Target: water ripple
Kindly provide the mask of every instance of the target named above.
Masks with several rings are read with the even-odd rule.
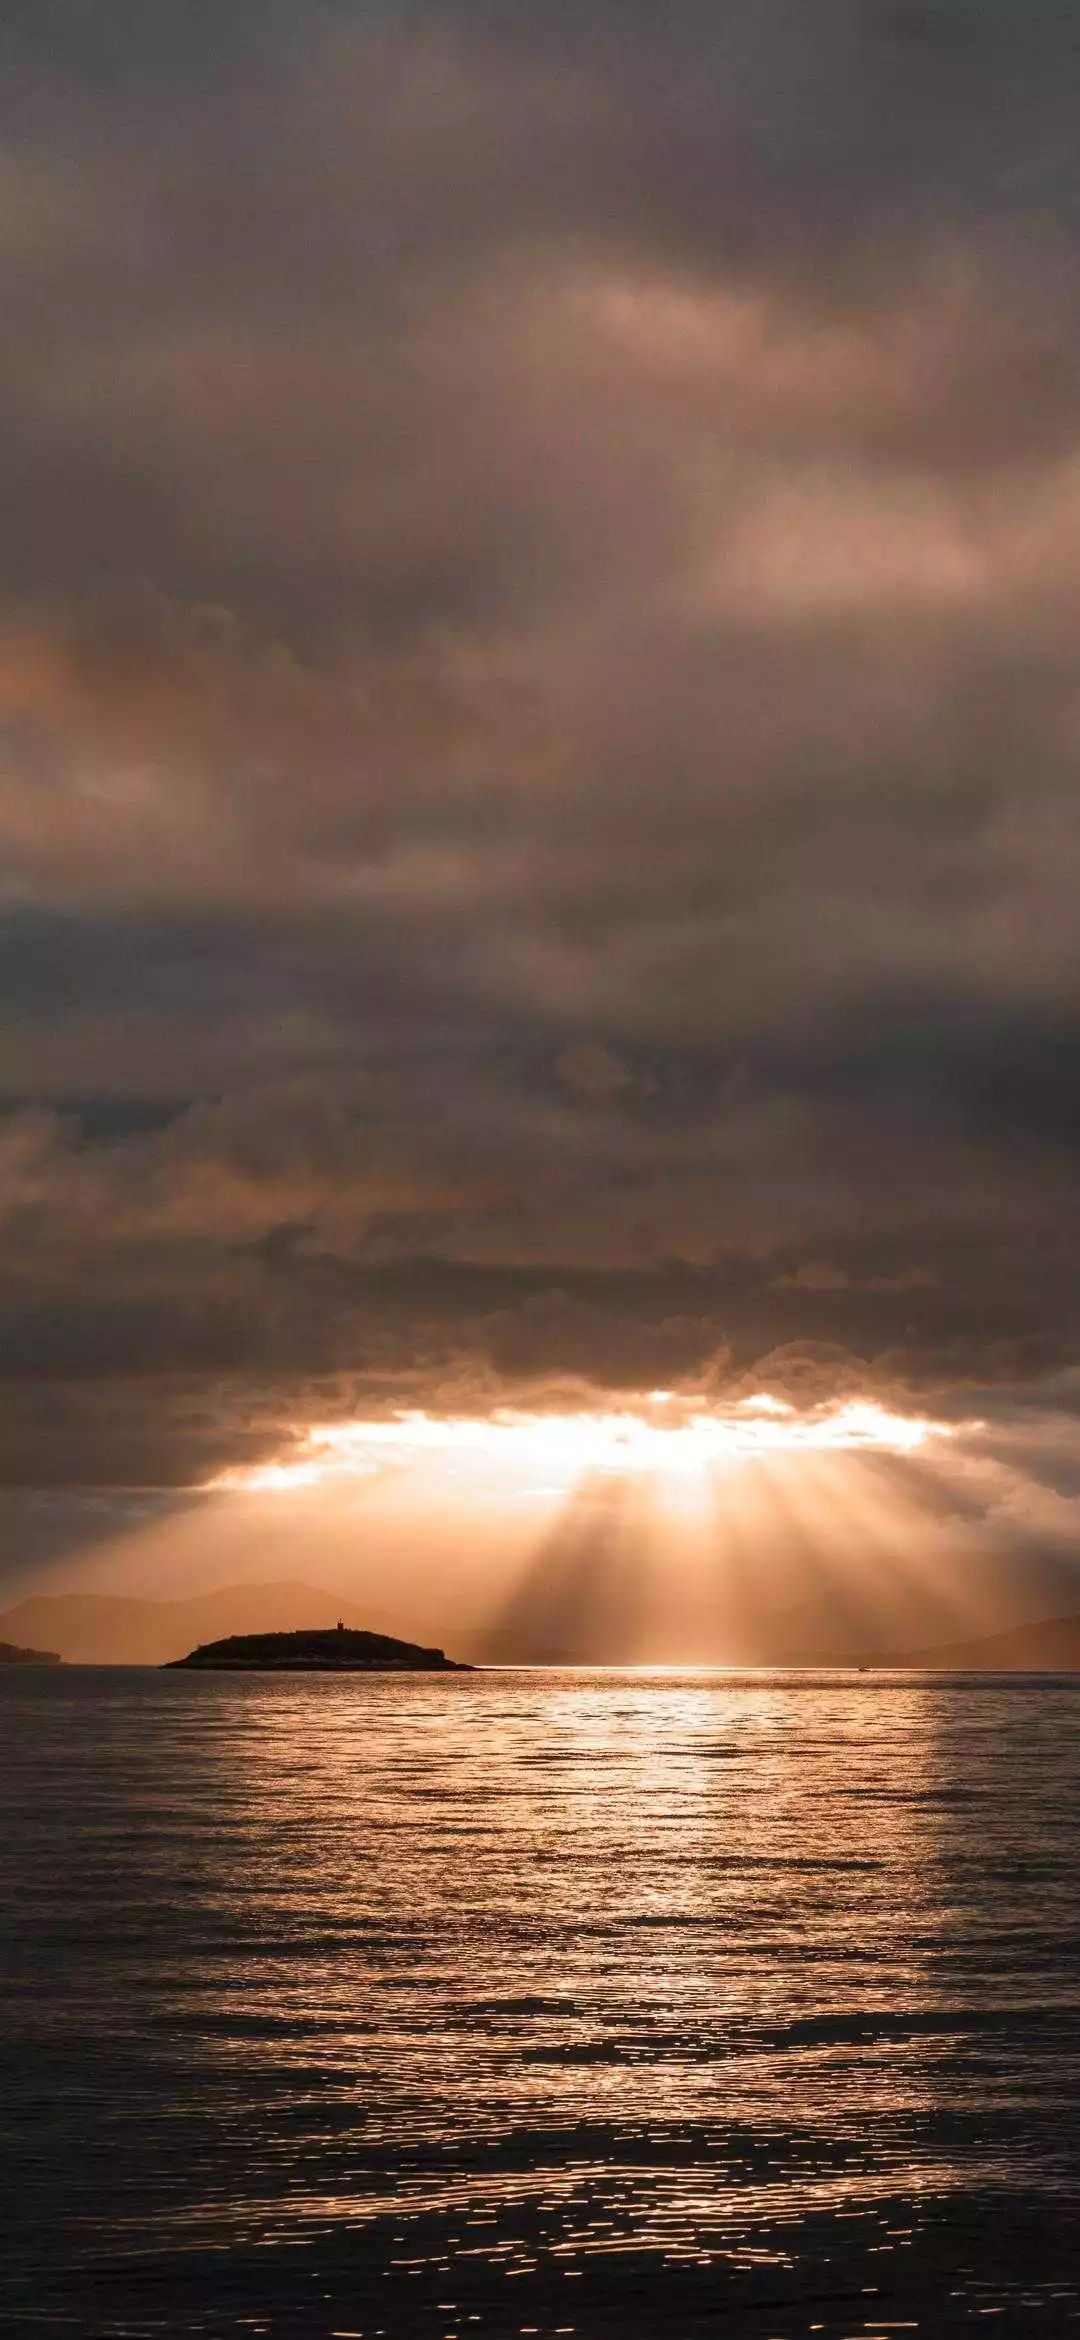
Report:
[[[13,2329],[54,2334],[355,2336],[744,2332],[870,2340],[885,2333],[1065,2332],[1080,2324],[1080,2133],[1076,2081],[1080,2029],[1080,1694],[1069,1681],[502,1674],[362,1683],[64,1670],[0,1684],[0,1809],[5,1849],[3,2115],[11,2238],[0,2294]]]

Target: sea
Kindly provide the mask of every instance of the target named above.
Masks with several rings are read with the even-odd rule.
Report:
[[[753,2340],[974,2332],[1050,2335],[1080,2327],[1080,1683],[1076,1678],[505,1670],[457,1676],[259,1677],[65,1667],[5,1670],[0,1681],[0,2140],[4,2173],[0,2327],[11,2334],[357,2340],[471,2340],[471,2335],[751,2335]]]

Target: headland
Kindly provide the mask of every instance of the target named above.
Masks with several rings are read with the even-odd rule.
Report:
[[[379,1634],[349,1629],[342,1625],[334,1629],[235,1635],[199,1646],[182,1658],[168,1661],[169,1669],[201,1670],[378,1673],[397,1672],[456,1673],[474,1670],[449,1659],[441,1649],[425,1647]]]

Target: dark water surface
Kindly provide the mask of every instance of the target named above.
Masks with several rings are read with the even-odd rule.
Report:
[[[509,1673],[445,1679],[253,1678],[69,1669],[0,1678],[5,2239],[0,2299],[5,2330],[92,2335],[421,2335],[679,2333],[863,2336],[969,2330],[1048,2335],[1080,2325],[1080,1684],[1062,1680]]]

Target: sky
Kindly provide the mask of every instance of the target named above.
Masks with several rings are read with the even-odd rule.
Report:
[[[0,388],[0,1588],[233,1475],[289,1463],[313,1423],[616,1413],[659,1386],[701,1411],[769,1393],[802,1416],[856,1399],[948,1426],[957,1471],[922,1490],[928,1515],[983,1530],[1039,1602],[1067,1586],[1080,1525],[1077,1207],[1080,838],[1079,21],[1066,0],[670,0],[416,0],[10,0],[0,32],[0,284],[7,350]]]

